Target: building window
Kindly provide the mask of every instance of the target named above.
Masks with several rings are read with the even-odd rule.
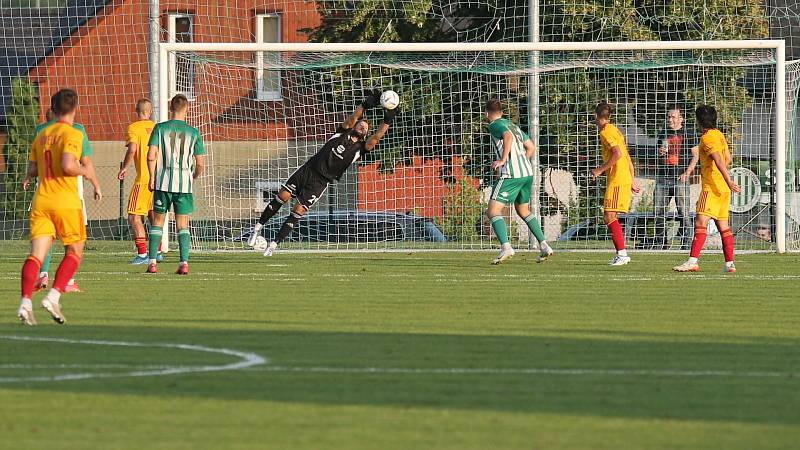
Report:
[[[257,100],[266,101],[282,101],[281,86],[281,70],[273,69],[280,60],[280,55],[276,53],[256,52],[256,70],[255,79]],[[256,16],[256,42],[261,43],[276,43],[281,42],[281,23],[279,14],[260,14]]]
[[[186,52],[175,52],[170,55],[170,59],[169,63],[172,70],[170,72],[170,97],[178,93],[182,93],[189,98],[193,98],[193,93],[195,69],[190,53]],[[189,43],[193,42],[193,16],[184,14],[170,14],[168,28],[168,42],[173,43]]]

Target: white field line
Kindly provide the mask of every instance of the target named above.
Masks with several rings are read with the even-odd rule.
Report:
[[[414,368],[380,367],[314,367],[292,366],[268,366],[268,359],[255,354],[222,348],[214,348],[191,344],[157,343],[151,344],[136,342],[68,339],[60,338],[33,337],[13,335],[0,335],[0,339],[19,341],[53,342],[66,344],[148,348],[165,348],[221,354],[239,358],[237,362],[221,365],[194,365],[186,366],[164,365],[88,364],[1,364],[0,369],[13,370],[70,369],[133,369],[126,372],[113,373],[91,372],[38,376],[18,377],[0,377],[0,383],[27,382],[44,382],[106,378],[159,376],[179,374],[238,370],[272,372],[354,374],[458,375],[549,375],[625,377],[629,376],[706,378],[712,377],[777,378],[791,378],[800,379],[800,372],[708,370],[634,369],[550,368]]]
[[[188,366],[172,366],[156,368],[147,368],[117,373],[75,373],[46,376],[16,377],[0,377],[0,383],[25,382],[78,380],[105,378],[161,376],[178,374],[240,370],[268,363],[267,359],[254,353],[244,352],[222,348],[215,348],[198,345],[170,343],[155,343],[151,344],[137,342],[71,339],[21,336],[17,335],[0,335],[0,339],[20,341],[52,342],[65,344],[147,348],[163,348],[219,354],[238,358],[236,362],[220,365]]]
[[[568,369],[546,368],[405,368],[371,367],[352,368],[342,367],[307,367],[275,366],[263,366],[245,370],[250,371],[281,372],[316,373],[353,374],[372,374],[451,375],[561,375],[584,376],[632,376],[697,377],[736,377],[759,378],[800,378],[800,373],[764,371],[746,371],[742,372],[725,370],[670,370],[648,369]]]

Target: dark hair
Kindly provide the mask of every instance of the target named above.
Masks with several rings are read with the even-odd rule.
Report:
[[[701,105],[696,108],[695,113],[696,119],[698,124],[704,129],[709,129],[717,127],[717,113],[716,109],[712,106],[706,105]]]
[[[683,110],[682,107],[677,104],[673,103],[667,106],[667,112],[674,110],[676,110],[683,114]]]
[[[485,106],[486,112],[494,113],[497,112],[502,112],[502,106],[500,101],[496,99],[489,99],[491,100],[487,101]]]
[[[56,118],[56,114],[52,108],[53,107],[49,108],[48,108],[45,114],[45,118],[47,122],[54,120]]]
[[[171,99],[170,104],[170,110],[173,112],[179,112],[183,110],[188,107],[188,100],[186,96],[182,94],[177,94]]]
[[[152,103],[149,99],[145,98],[141,98],[137,101],[136,105],[135,110],[137,114],[141,114],[143,110],[145,105],[152,105]]]
[[[77,92],[71,89],[61,89],[54,94],[51,98],[51,108],[57,116],[68,114],[75,110],[78,104],[78,96]]]
[[[599,118],[610,119],[611,115],[613,112],[613,108],[610,104],[605,101],[602,101],[596,106],[595,111],[595,115]]]

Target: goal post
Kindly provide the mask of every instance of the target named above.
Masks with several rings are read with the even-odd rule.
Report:
[[[787,201],[786,182],[787,154],[787,94],[785,44],[783,40],[734,40],[730,41],[680,41],[600,42],[430,43],[159,43],[159,111],[167,112],[169,99],[178,91],[175,81],[179,78],[177,60],[191,60],[194,110],[190,118],[213,147],[215,138],[214,130],[235,128],[240,139],[257,141],[265,136],[272,140],[291,139],[287,130],[300,117],[313,118],[320,134],[309,141],[321,142],[337,125],[330,117],[342,118],[356,103],[355,86],[373,85],[387,89],[393,86],[381,85],[392,78],[391,71],[403,72],[393,78],[405,80],[416,93],[412,101],[400,90],[403,117],[415,113],[414,108],[422,108],[426,101],[425,92],[445,106],[431,113],[433,120],[450,120],[456,117],[471,121],[469,127],[459,124],[452,124],[453,135],[438,136],[456,149],[452,156],[453,165],[477,159],[459,154],[458,132],[474,131],[477,112],[440,99],[455,92],[439,89],[443,84],[424,86],[432,79],[440,79],[450,73],[476,73],[490,77],[505,77],[501,83],[489,81],[482,85],[470,78],[448,79],[448,89],[457,87],[460,101],[485,100],[487,95],[498,94],[498,86],[520,90],[511,102],[530,96],[522,92],[527,88],[536,93],[541,84],[519,87],[534,74],[557,74],[563,71],[592,70],[592,82],[602,85],[570,85],[570,80],[587,81],[586,77],[567,77],[559,88],[547,87],[543,79],[541,90],[562,90],[566,95],[595,102],[610,94],[610,101],[628,102],[616,120],[627,128],[636,129],[645,125],[636,121],[636,101],[649,96],[625,86],[625,76],[615,75],[626,71],[643,85],[652,84],[646,71],[666,73],[668,79],[680,71],[688,72],[695,68],[701,69],[697,91],[683,98],[685,104],[742,102],[741,93],[715,92],[713,87],[703,88],[703,81],[710,80],[736,87],[739,80],[718,81],[714,79],[724,74],[719,67],[734,68],[739,76],[748,68],[757,67],[757,71],[765,80],[769,71],[774,78],[771,111],[759,113],[771,116],[770,145],[769,157],[774,169],[767,174],[767,183],[772,185],[774,201],[771,223],[773,244],[768,248],[753,246],[754,250],[773,250],[783,254],[787,249]],[[567,178],[567,197],[559,197],[558,188],[541,181],[533,184],[533,194],[537,202],[542,195],[550,195],[564,212],[559,215],[563,224],[580,227],[587,222],[597,221],[596,204],[585,206],[571,189],[580,191],[582,181],[575,181],[580,174],[591,168],[585,158],[562,170],[558,166],[558,160],[577,160],[567,151],[570,145],[564,144],[564,155],[547,155],[549,169],[543,169],[534,179],[541,180],[544,170],[550,170],[549,183],[553,184],[556,173]],[[211,202],[219,198],[228,206],[214,208],[214,220],[227,229],[203,232],[213,241],[212,248],[241,248],[241,235],[254,220],[252,207],[239,205],[242,200],[224,198],[226,187],[217,185],[210,187],[206,185],[205,197]],[[247,83],[247,73],[263,70],[264,58],[252,57],[261,54],[277,55],[268,64],[268,69],[279,74],[279,88],[291,92],[297,99],[285,98],[274,103],[224,97],[236,90],[224,84],[232,77],[242,77],[241,83]],[[489,248],[494,246],[491,236],[465,239],[474,213],[461,205],[452,212],[460,217],[446,217],[434,223],[442,229],[457,223],[461,229],[447,239],[452,244],[441,248]],[[264,164],[260,152],[283,152],[283,172],[267,168],[262,171],[288,176],[289,170],[304,162],[303,157],[286,152],[286,146],[272,143],[269,151],[250,144],[241,146],[241,150]],[[371,182],[360,171],[349,195],[357,197],[358,201],[350,201],[351,210],[380,211],[385,203],[382,198],[371,203],[359,189]],[[385,248],[378,246],[348,244],[349,239],[364,236],[339,236],[334,245],[321,244],[297,245],[301,249],[320,249]],[[523,118],[518,108],[520,101],[513,106],[516,113],[515,120],[524,120],[523,130],[543,123],[545,111],[527,111],[528,120]],[[414,170],[422,171],[425,163],[409,158],[395,158],[391,165],[381,160],[380,169],[398,170],[399,164],[417,165]],[[581,140],[581,151],[585,152],[593,131],[580,123],[578,129],[568,131]],[[358,78],[335,81],[335,72],[323,72],[330,67],[359,66],[358,70],[348,70],[346,75]],[[282,116],[284,130],[265,130],[270,124],[263,116]],[[250,217],[225,217],[225,207],[251,211]],[[630,216],[630,226],[637,226],[640,219],[645,221],[653,212],[633,212]],[[566,248],[593,249],[606,238],[594,238],[593,244],[564,244]],[[421,131],[403,130],[403,143],[415,142]],[[312,102],[321,99],[332,102],[320,107],[304,108],[303,101]],[[210,177],[214,177],[215,149],[209,152]],[[238,189],[254,189],[257,176],[247,174],[249,185]],[[583,113],[582,105],[571,104],[573,118]],[[605,77],[622,79],[622,85],[611,87]],[[328,227],[335,227],[330,221],[337,209],[329,204]],[[635,145],[653,137],[642,133],[635,138]],[[447,198],[437,212],[448,215]],[[419,149],[404,149],[417,157],[424,152]],[[356,232],[366,234],[374,231],[365,225]],[[741,117],[728,118],[731,123],[740,126]],[[389,181],[376,175],[379,184],[389,186]],[[226,153],[221,164],[228,164],[233,156]],[[656,100],[648,100],[647,108],[654,110]],[[541,139],[554,138],[543,135],[547,132],[545,126],[540,132]],[[739,129],[731,129],[725,135],[740,134]],[[440,248],[434,244],[412,248]],[[236,148],[228,146],[224,152],[237,152]],[[314,145],[308,144],[307,152],[316,151]],[[282,181],[272,176],[267,184]],[[450,190],[454,199],[463,193]],[[383,189],[402,189],[394,185]],[[412,183],[421,183],[423,178],[417,178]],[[636,238],[627,230],[628,239]],[[476,92],[464,92],[473,86]],[[391,129],[385,139],[392,139]],[[325,80],[318,86],[314,80]],[[392,248],[405,248],[401,243]],[[692,115],[686,112],[687,123]],[[652,75],[653,80],[659,80],[658,75]],[[438,161],[442,168],[448,164]],[[301,78],[305,84],[296,84]],[[589,93],[581,90],[588,86]],[[464,174],[460,167],[456,172]],[[324,124],[328,129],[318,128]]]

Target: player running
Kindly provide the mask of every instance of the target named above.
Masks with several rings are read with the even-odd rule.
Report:
[[[137,101],[135,109],[138,120],[127,127],[126,140],[127,151],[118,175],[118,180],[124,180],[129,166],[133,161],[136,172],[135,182],[129,194],[128,207],[128,219],[134,239],[137,254],[130,263],[135,265],[148,263],[147,246],[147,236],[144,225],[144,217],[147,216],[151,225],[153,221],[153,194],[149,188],[149,173],[147,167],[148,147],[150,136],[155,124],[150,118],[152,113],[152,103],[147,99],[142,98]]]
[[[147,164],[149,176],[148,187],[153,193],[153,206],[154,216],[149,233],[148,251],[149,263],[146,273],[157,273],[157,265],[158,249],[161,242],[165,219],[171,205],[175,214],[180,253],[180,261],[176,274],[185,275],[189,273],[188,263],[191,240],[189,228],[190,215],[193,211],[193,181],[202,175],[204,168],[205,149],[199,131],[185,122],[189,104],[187,99],[182,93],[171,98],[170,106],[174,119],[154,125],[148,144]]]
[[[537,262],[543,262],[554,253],[547,243],[538,220],[530,211],[529,205],[533,180],[533,167],[530,160],[535,156],[535,145],[520,128],[510,120],[502,117],[502,107],[500,101],[493,99],[487,102],[485,108],[486,119],[490,122],[488,128],[492,143],[497,153],[497,160],[492,163],[492,169],[499,172],[499,178],[494,185],[486,214],[501,245],[500,253],[491,263],[497,265],[516,254],[509,241],[506,223],[502,213],[503,207],[513,203],[517,213],[525,222],[539,243],[540,252]]]
[[[58,117],[58,121],[44,128],[36,137],[32,145],[27,173],[29,177],[38,177],[39,181],[34,197],[30,216],[31,240],[31,250],[23,265],[21,275],[21,302],[17,314],[22,323],[28,325],[36,325],[32,309],[32,294],[42,260],[50,249],[54,238],[60,239],[65,247],[65,256],[57,269],[54,284],[41,303],[59,325],[65,323],[65,318],[61,311],[59,300],[67,285],[79,266],[86,238],[86,228],[79,190],[79,176],[85,176],[90,180],[96,179],[93,165],[81,165],[83,142],[83,134],[73,127],[78,100],[78,94],[70,89],[61,89],[52,98],[53,109]],[[100,191],[95,191],[95,199],[100,200]]]
[[[330,183],[340,178],[353,162],[358,160],[363,153],[373,150],[380,140],[384,136],[397,112],[397,109],[384,109],[383,121],[374,134],[366,138],[369,128],[368,120],[361,118],[365,110],[379,105],[381,93],[377,88],[367,93],[362,103],[338,128],[336,133],[330,137],[320,150],[290,176],[277,194],[264,209],[248,241],[249,246],[254,246],[262,228],[291,197],[297,198],[297,202],[275,237],[268,245],[263,256],[271,256],[279,244],[290,235],[306,212],[320,199]]]
[[[686,262],[672,269],[679,272],[692,272],[699,271],[698,259],[707,237],[707,224],[710,219],[714,219],[721,235],[723,251],[725,261],[724,272],[735,273],[734,256],[734,237],[728,222],[731,191],[739,193],[741,189],[731,178],[727,169],[732,160],[728,144],[722,132],[717,129],[717,112],[713,106],[702,105],[697,107],[695,113],[697,122],[702,131],[699,147],[702,190],[696,206],[695,230],[689,258]]]
[[[637,193],[641,190],[634,182],[634,168],[628,152],[624,137],[617,127],[611,123],[610,118],[613,111],[612,106],[604,101],[598,104],[595,109],[595,123],[598,128],[602,151],[603,164],[590,172],[595,179],[606,172],[608,179],[604,199],[604,212],[603,219],[611,234],[616,253],[608,265],[619,266],[628,264],[631,260],[626,251],[624,234],[617,217],[618,213],[628,213],[631,203],[632,191]]]
[[[90,171],[95,174],[93,163],[91,159],[93,155],[93,151],[85,129],[80,123],[75,122],[71,125],[83,134],[83,141],[80,160],[81,165],[85,167],[91,167]],[[52,245],[46,256],[42,262],[39,275],[34,287],[34,292],[47,288],[49,281],[49,269],[52,258],[53,249]],[[36,126],[34,133],[34,139],[42,130],[56,122],[57,118],[52,105],[45,113],[46,121]],[[83,176],[78,176],[78,189],[82,206],[84,221],[88,224],[88,217],[84,200],[83,185]],[[67,293],[81,292],[80,287],[72,277],[68,282],[65,291]],[[93,187],[96,196],[102,197],[99,182],[96,177],[89,180]],[[28,176],[27,173],[23,183],[23,189],[27,190],[30,180],[36,175]]]

